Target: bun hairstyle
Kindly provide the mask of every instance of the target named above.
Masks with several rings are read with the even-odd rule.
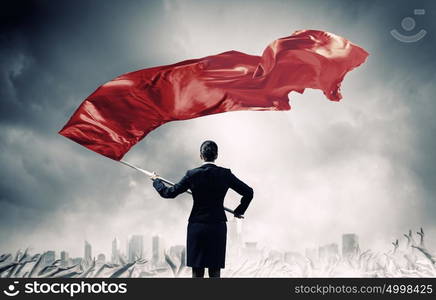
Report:
[[[205,161],[215,161],[218,155],[218,148],[217,144],[213,141],[209,140],[207,140],[202,143],[200,148],[200,152],[202,156]]]

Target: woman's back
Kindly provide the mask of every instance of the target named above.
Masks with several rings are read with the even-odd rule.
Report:
[[[199,167],[191,170],[188,172],[190,179],[190,190],[192,191],[193,199],[193,205],[189,220],[191,222],[207,222],[207,223],[223,221],[227,220],[224,210],[224,199],[229,187],[230,170],[215,165],[211,163],[206,163]]]

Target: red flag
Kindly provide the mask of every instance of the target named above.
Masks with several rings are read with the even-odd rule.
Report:
[[[170,65],[145,69],[121,75],[101,86],[82,103],[65,126],[59,133],[92,150],[115,160],[120,160],[127,151],[151,131],[164,123],[175,120],[184,120],[217,113],[242,110],[290,110],[288,95],[291,91],[302,93],[305,88],[321,89],[329,100],[336,101],[341,100],[340,85],[346,73],[364,62],[368,54],[365,50],[343,38],[327,32],[312,30],[301,30],[291,35],[274,41],[266,48],[261,56],[254,56],[235,51],[230,51],[198,59],[189,60]]]

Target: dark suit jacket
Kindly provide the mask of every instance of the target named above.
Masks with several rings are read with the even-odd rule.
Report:
[[[240,215],[244,214],[253,197],[253,189],[233,175],[230,169],[223,168],[210,163],[188,171],[185,176],[176,184],[172,187],[168,187],[159,179],[154,180],[153,185],[162,197],[167,198],[173,198],[189,189],[192,191],[193,199],[193,207],[189,218],[189,222],[199,222],[210,223],[214,222],[227,221],[226,215],[225,215],[223,202],[228,189],[231,188],[242,196],[240,204],[235,210],[235,214]]]

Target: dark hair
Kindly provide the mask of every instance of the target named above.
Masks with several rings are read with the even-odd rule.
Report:
[[[200,152],[202,156],[205,161],[213,161],[217,158],[218,154],[218,148],[217,144],[213,141],[209,140],[207,140],[202,143],[200,148]]]

